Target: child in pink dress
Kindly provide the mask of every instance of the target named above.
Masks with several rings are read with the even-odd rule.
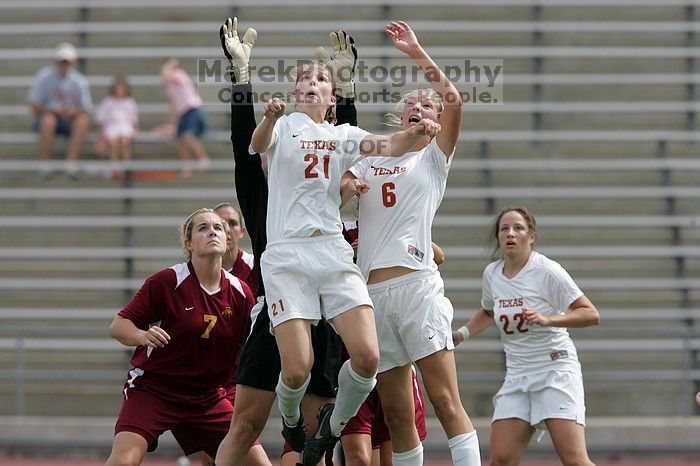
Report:
[[[107,96],[102,100],[97,109],[95,118],[100,127],[100,137],[105,142],[111,165],[111,177],[116,179],[123,177],[123,172],[118,161],[130,161],[132,157],[132,141],[138,127],[138,110],[136,102],[131,96],[130,86],[123,76],[116,76]]]

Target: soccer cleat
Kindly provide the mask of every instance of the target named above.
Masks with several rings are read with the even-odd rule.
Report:
[[[339,438],[334,436],[331,432],[330,424],[330,420],[335,404],[329,403],[322,406],[319,411],[318,420],[318,428],[314,436],[307,440],[302,453],[302,466],[315,466],[323,458],[325,453],[328,449],[333,447]]]
[[[282,435],[283,437],[294,451],[299,452],[303,450],[308,437],[304,423],[303,415],[301,414],[296,426],[292,427],[287,426],[283,419],[283,424]]]

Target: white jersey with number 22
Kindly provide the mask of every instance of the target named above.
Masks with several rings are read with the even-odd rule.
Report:
[[[566,313],[570,305],[583,294],[565,269],[558,263],[533,250],[526,264],[514,278],[508,278],[503,273],[503,260],[493,262],[486,267],[483,274],[482,289],[482,309],[493,310],[495,323],[499,331],[506,355],[507,377],[538,373],[556,369],[580,373],[580,365],[575,347],[565,327],[546,327],[538,325],[528,325],[523,312],[523,308],[537,309],[543,316],[551,316]]]

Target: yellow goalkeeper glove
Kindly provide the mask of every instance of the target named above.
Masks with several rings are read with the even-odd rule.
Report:
[[[344,98],[355,98],[354,74],[357,60],[357,51],[352,36],[341,30],[330,33],[330,42],[334,54],[332,58],[324,47],[318,47],[314,53],[314,57],[328,67],[333,75],[336,86],[336,94]]]
[[[237,18],[228,18],[224,24],[220,27],[220,37],[223,50],[230,63],[229,71],[233,74],[232,79],[237,83],[242,84],[250,82],[249,69],[248,64],[252,48],[257,38],[257,31],[252,28],[248,28],[243,37],[242,41],[239,39],[237,29]]]

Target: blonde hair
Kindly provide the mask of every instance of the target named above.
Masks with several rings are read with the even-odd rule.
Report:
[[[402,127],[401,117],[399,115],[403,114],[406,104],[409,98],[417,94],[424,95],[433,101],[436,107],[437,114],[439,115],[442,111],[444,107],[442,98],[435,90],[428,88],[421,88],[405,93],[400,101],[396,104],[394,110],[395,113],[389,113],[385,114],[385,123],[387,126],[398,127]]]
[[[181,245],[186,256],[188,260],[191,259],[192,252],[188,250],[185,245],[186,241],[191,241],[192,237],[192,232],[194,225],[194,220],[198,215],[207,213],[211,213],[218,216],[215,211],[209,208],[200,208],[189,215],[181,226],[180,229],[180,237]],[[221,223],[225,225],[225,221]]]
[[[296,91],[296,85],[299,81],[303,73],[304,73],[314,68],[318,68],[326,72],[330,78],[332,86],[332,93],[336,94],[336,83],[332,72],[323,62],[317,61],[315,62],[305,63],[298,67],[297,70],[295,85],[295,93]],[[333,106],[329,106],[324,115],[324,120],[334,125],[337,121]]]

